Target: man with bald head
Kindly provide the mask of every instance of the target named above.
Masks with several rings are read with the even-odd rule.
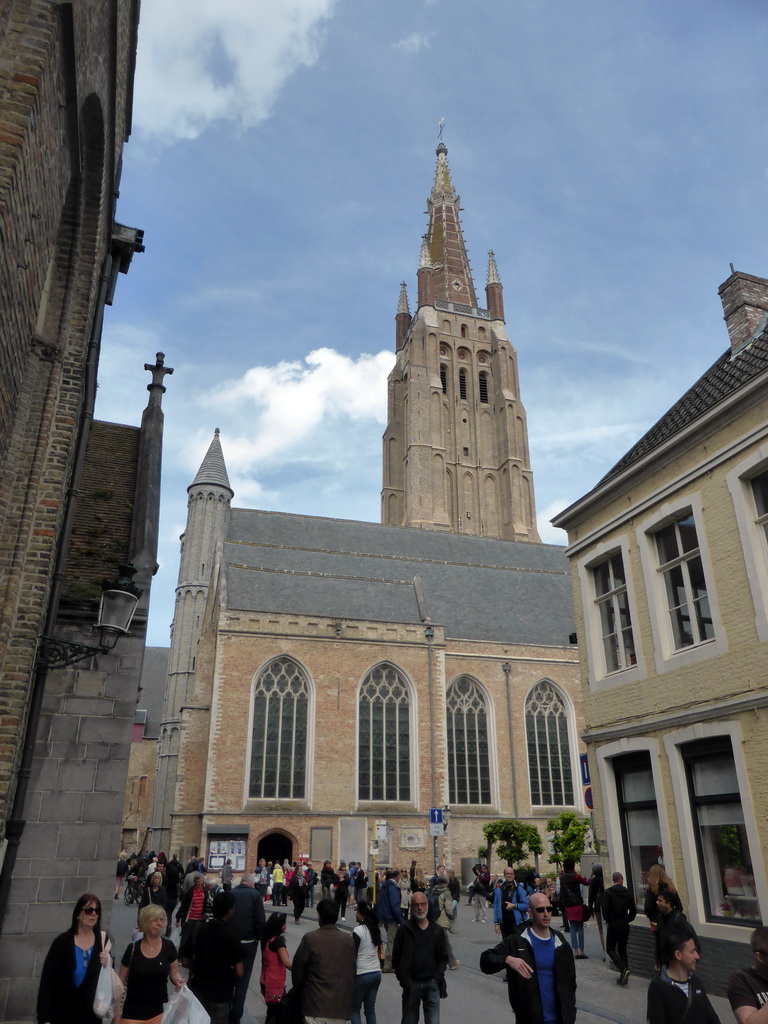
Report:
[[[508,935],[496,946],[482,953],[480,961],[481,970],[489,975],[506,967],[509,998],[516,1020],[532,1024],[574,1024],[576,1016],[576,971],[572,948],[560,932],[551,928],[552,905],[548,895],[544,893],[534,893],[528,897],[528,909],[532,920],[519,931]]]

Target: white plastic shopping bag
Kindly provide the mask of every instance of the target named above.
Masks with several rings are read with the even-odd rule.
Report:
[[[101,965],[93,1005],[93,1011],[95,1015],[103,1019],[112,1017],[121,1003],[124,992],[124,987],[118,976],[110,964],[106,966]]]
[[[210,1024],[210,1017],[194,994],[185,985],[170,997],[169,1001],[165,1004],[161,1024]]]

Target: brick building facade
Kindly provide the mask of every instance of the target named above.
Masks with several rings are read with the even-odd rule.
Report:
[[[114,221],[123,146],[130,132],[139,0],[61,3],[50,0],[11,0],[0,7],[0,575],[0,1017],[10,1022],[33,1019],[38,974],[51,937],[68,926],[74,899],[87,889],[108,896],[120,834],[119,820],[142,656],[150,584],[155,571],[162,425],[162,358],[151,368],[150,399],[140,428],[92,423],[104,310],[112,301],[119,273],[127,271],[134,253],[142,251],[141,232]],[[131,636],[108,655],[98,653],[70,667],[57,668],[42,656],[41,634],[94,647],[101,580],[115,578],[119,562],[132,561],[143,594]]]
[[[585,697],[586,739],[595,787],[595,821],[612,869],[622,871],[641,905],[649,867],[661,861],[680,890],[687,914],[702,941],[711,983],[720,990],[730,970],[749,958],[742,945],[768,914],[767,848],[764,827],[768,806],[764,783],[768,754],[766,661],[768,581],[768,281],[735,271],[720,289],[731,346],[590,492],[553,520],[568,530]]]
[[[236,509],[217,431],[189,493],[160,746],[151,846],[185,855],[198,850],[214,869],[226,855],[238,866],[253,867],[257,859],[368,860],[373,826],[379,822],[378,863],[404,865],[414,858],[431,871],[435,854],[457,867],[476,860],[486,820],[515,816],[541,825],[561,808],[584,809],[577,761],[581,723],[576,653],[569,643],[571,620],[568,572],[562,549],[539,543],[516,356],[504,330],[501,287],[491,254],[486,309],[478,308],[458,216],[458,203],[441,143],[419,275],[418,309],[412,318],[403,284],[395,324],[396,362],[389,381],[389,421],[384,438],[382,525]],[[427,812],[449,805],[451,824],[434,849]]]

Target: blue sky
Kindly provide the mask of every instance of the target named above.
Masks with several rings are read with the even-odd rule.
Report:
[[[149,643],[167,644],[188,486],[218,425],[237,505],[378,521],[386,376],[394,360],[394,318],[401,279],[407,281],[413,311],[418,257],[441,117],[453,181],[462,198],[464,235],[481,296],[488,249],[494,249],[504,290],[508,335],[517,349],[542,537],[565,543],[547,521],[591,487],[728,345],[717,288],[735,268],[768,277],[765,231],[768,184],[764,56],[768,43],[768,10],[762,0],[481,0],[469,5],[450,0],[156,0],[142,5],[133,135],[125,150],[118,220],[145,230],[146,253],[136,257],[106,320],[97,416],[137,424],[146,399],[144,363],[161,350],[176,373],[167,380],[160,571],[153,587]]]

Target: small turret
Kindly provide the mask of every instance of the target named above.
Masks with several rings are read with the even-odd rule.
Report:
[[[486,289],[486,296],[488,309],[490,313],[491,319],[504,321],[503,289],[499,279],[498,271],[495,260],[494,252],[491,250],[488,255],[488,265]]]
[[[396,318],[396,351],[400,351],[402,347],[409,327],[411,322],[411,316],[409,308],[406,285],[405,282],[401,282],[400,293]]]
[[[419,307],[427,305],[432,306],[435,302],[435,274],[430,252],[429,235],[425,234],[422,239],[422,244],[417,275],[418,287],[418,303]]]

